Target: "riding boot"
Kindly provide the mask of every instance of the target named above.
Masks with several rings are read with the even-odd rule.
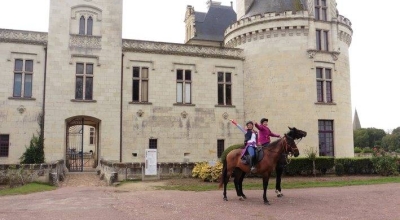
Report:
[[[250,156],[249,159],[249,163],[250,161],[249,165],[251,166],[251,170],[250,168],[251,172],[253,172],[255,171],[255,169],[254,165],[253,160],[254,162],[253,157]]]

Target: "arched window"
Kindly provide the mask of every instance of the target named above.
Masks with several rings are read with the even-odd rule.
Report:
[[[87,21],[87,35],[92,35],[93,25],[93,20],[91,16],[90,16]]]
[[[79,34],[81,35],[85,35],[85,22],[86,24],[84,16],[81,16],[79,26]]]

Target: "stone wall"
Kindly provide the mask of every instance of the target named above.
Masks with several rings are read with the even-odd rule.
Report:
[[[158,171],[156,176],[145,176],[144,171],[145,163],[122,163],[110,161],[101,160],[97,169],[97,171],[100,176],[100,178],[104,180],[110,185],[115,182],[119,181],[130,180],[139,180],[154,179],[154,178],[158,179],[178,176],[185,177],[191,177],[191,172],[195,165],[195,162],[181,163],[158,163],[157,167]]]
[[[52,163],[44,164],[0,164],[0,184],[8,184],[11,186],[24,184],[32,182],[36,182],[49,183],[58,187],[59,181],[64,181],[65,177],[66,170],[64,169],[65,165],[63,160]]]

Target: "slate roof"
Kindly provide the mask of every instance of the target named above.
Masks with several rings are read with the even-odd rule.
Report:
[[[294,11],[307,10],[307,1],[305,0],[254,0],[253,4],[250,7],[242,18],[250,17],[255,15],[269,13],[280,13],[286,11]]]
[[[236,22],[237,18],[236,13],[231,6],[211,5],[207,13],[195,12],[195,22],[196,34],[193,39],[201,40],[218,41],[224,41],[224,33],[227,27],[235,22]]]

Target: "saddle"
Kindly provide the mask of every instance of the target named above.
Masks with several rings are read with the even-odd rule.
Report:
[[[256,147],[255,153],[255,157],[254,164],[255,165],[263,159],[264,155],[263,147]],[[242,157],[241,159],[243,164],[244,164],[248,165],[250,162],[250,156],[247,151],[246,152]]]

